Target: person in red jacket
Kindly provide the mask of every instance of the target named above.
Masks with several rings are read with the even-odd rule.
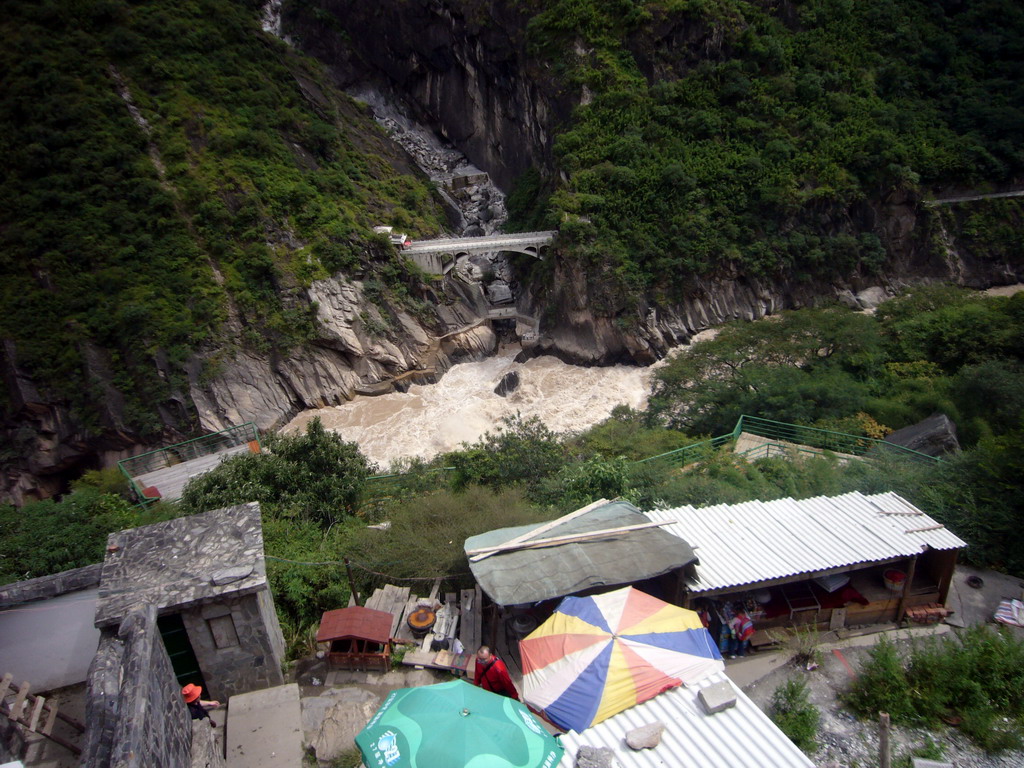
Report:
[[[488,646],[482,646],[477,650],[474,684],[486,690],[518,700],[519,696],[510,676],[505,663],[494,655]]]

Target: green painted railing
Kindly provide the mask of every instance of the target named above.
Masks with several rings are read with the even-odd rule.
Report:
[[[254,423],[248,422],[175,444],[136,455],[119,461],[118,467],[128,480],[143,506],[159,500],[145,495],[137,479],[143,475],[236,447],[255,444],[256,453],[262,450],[258,430]]]
[[[879,439],[775,421],[753,416],[742,415],[732,433],[737,436],[743,432],[774,440],[858,456],[884,452],[903,456],[916,461],[931,463],[941,462],[941,459]]]
[[[710,452],[727,444],[734,440],[734,435],[732,433],[712,438],[667,452],[635,461],[634,464],[641,464],[650,462],[667,461],[678,464],[682,466],[693,462],[705,456]]]
[[[818,454],[825,451],[862,457],[885,452],[906,457],[916,461],[935,463],[942,459],[877,439],[750,416],[742,414],[731,432],[670,451],[638,460],[632,463],[668,462],[676,466],[686,466],[707,457],[710,453],[735,442],[743,432],[773,441],[738,453],[748,459],[790,455],[794,450],[799,453]],[[149,471],[254,440],[259,442],[258,432],[252,422],[123,460],[118,463],[144,504],[153,500],[145,499],[134,478]],[[438,467],[416,472],[381,474],[369,477],[363,503],[375,504],[392,497],[394,484],[416,480],[424,484],[423,491],[443,488],[454,467]]]

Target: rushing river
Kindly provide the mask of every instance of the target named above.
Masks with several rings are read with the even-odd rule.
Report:
[[[343,438],[357,443],[365,455],[385,469],[396,458],[413,456],[427,458],[458,447],[462,441],[472,442],[496,427],[503,416],[519,413],[524,417],[536,416],[555,432],[580,431],[607,418],[616,405],[624,404],[636,409],[645,408],[653,369],[627,366],[588,368],[568,365],[549,355],[518,364],[513,362],[517,349],[512,348],[483,361],[455,365],[436,385],[413,385],[408,392],[372,397],[356,397],[353,401],[339,406],[302,412],[285,429],[286,433],[302,428],[314,417],[319,415],[325,427],[341,434]],[[520,375],[520,387],[506,398],[493,391],[505,373],[514,370]]]

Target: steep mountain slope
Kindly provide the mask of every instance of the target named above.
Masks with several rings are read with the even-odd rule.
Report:
[[[974,286],[1016,281],[1024,275],[1024,209],[1015,199],[931,209],[921,200],[945,189],[1013,189],[1024,176],[1019,126],[1024,120],[1024,11],[1012,0],[615,0],[380,0],[295,0],[285,6],[285,28],[298,50],[261,31],[258,1],[13,0],[0,24],[0,142],[6,159],[0,194],[0,369],[6,385],[0,404],[0,499],[51,494],[82,469],[152,444],[248,420],[271,428],[302,407],[328,404],[402,380],[437,377],[457,356],[487,354],[495,339],[486,327],[439,341],[448,330],[472,324],[483,310],[478,291],[423,280],[371,227],[386,222],[420,236],[441,232],[447,215],[426,179],[338,87],[367,82],[389,89],[508,189],[517,226],[560,229],[555,258],[520,263],[520,308],[543,319],[544,338],[535,348],[576,362],[651,361],[701,328],[734,317],[754,318],[787,307],[913,280],[951,279]]]
[[[2,23],[0,133],[6,165],[0,192],[0,329],[4,394],[0,438],[6,490],[16,498],[41,483],[40,495],[61,488],[61,475],[137,444],[256,417],[266,428],[303,405],[342,400],[362,384],[428,365],[429,340],[419,325],[437,323],[404,264],[370,229],[384,220],[423,235],[440,231],[446,217],[428,182],[384,136],[361,107],[333,89],[316,66],[258,28],[258,4],[207,0],[137,4],[107,2],[10,2]]]
[[[324,60],[344,83],[368,78],[389,84],[497,178],[520,180],[512,195],[522,227],[560,226],[560,259],[532,267],[533,310],[549,308],[546,350],[582,360],[650,359],[703,323],[732,316],[751,317],[837,293],[912,278],[952,278],[977,286],[1020,277],[1022,238],[1002,225],[1023,219],[1017,202],[978,205],[942,215],[922,206],[922,199],[953,186],[998,189],[1022,180],[1024,156],[1016,127],[1024,120],[1024,10],[1015,2],[786,0],[567,0],[517,3],[470,0],[414,0],[368,4],[349,0],[311,0],[292,4],[289,21],[301,47]]]

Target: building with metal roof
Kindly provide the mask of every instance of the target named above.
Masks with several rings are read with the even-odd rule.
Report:
[[[698,765],[702,768],[761,768],[765,766],[784,766],[788,768],[810,768],[814,765],[751,700],[722,673],[716,673],[696,684],[674,688],[579,733],[569,731],[560,738],[565,751],[560,766],[566,768],[573,766],[580,747],[611,748],[620,768],[664,768],[668,766]],[[736,705],[712,715],[707,714],[697,698],[700,690],[723,682],[732,688],[736,698]],[[630,730],[661,721],[665,726],[659,745],[651,749],[635,751],[627,746],[624,737]]]
[[[483,590],[498,606],[524,605],[594,590],[631,584],[677,572],[697,559],[687,542],[655,525],[638,509],[626,501],[600,503],[556,522],[499,529],[468,538],[465,543],[472,573]],[[521,548],[493,551],[514,541]],[[477,559],[473,553],[491,551],[484,559]],[[678,581],[678,574],[671,587]]]
[[[665,530],[689,542],[700,559],[687,582],[688,600],[699,597],[731,599],[741,595],[759,593],[784,606],[789,620],[826,621],[834,608],[852,611],[860,623],[899,620],[908,606],[945,602],[958,551],[967,544],[944,526],[895,493],[868,495],[855,492],[837,496],[795,500],[789,498],[696,508],[688,506],[646,512],[648,519],[667,524]],[[832,604],[840,599],[835,584],[861,595],[855,606]]]

